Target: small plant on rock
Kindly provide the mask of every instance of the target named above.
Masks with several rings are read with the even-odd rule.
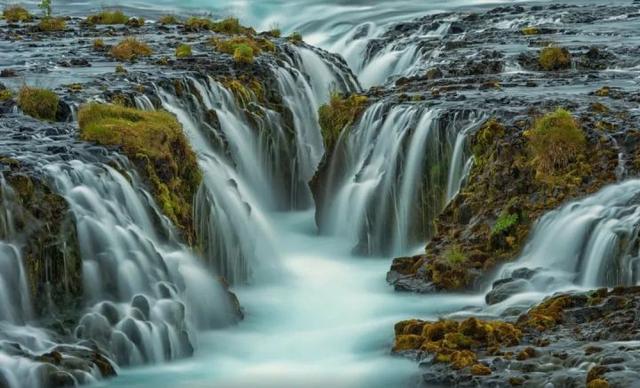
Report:
[[[164,15],[166,16],[162,16],[159,20],[159,23],[163,25],[174,25],[179,23],[179,22],[178,18],[174,15]]]
[[[175,54],[177,58],[186,58],[192,56],[192,49],[190,45],[186,44],[181,44],[176,48],[176,52]]]
[[[44,89],[25,86],[21,88],[18,97],[18,107],[26,114],[38,119],[50,121],[55,121],[58,109],[59,97],[52,91]]]
[[[319,116],[319,122],[326,149],[332,149],[343,130],[353,124],[366,107],[368,100],[367,96],[355,95],[345,97],[335,91],[331,96],[328,104],[321,106],[318,112]]]
[[[97,25],[95,24],[104,25],[115,25],[124,24],[128,22],[129,18],[121,10],[117,10],[111,11],[106,10],[97,14],[87,17],[87,23],[91,25]]]
[[[30,21],[32,18],[31,14],[24,8],[20,6],[15,5],[11,5],[4,8],[3,12],[3,16],[6,21],[11,23],[22,22]]]
[[[254,51],[252,47],[246,44],[239,44],[235,49],[233,56],[235,62],[243,64],[252,64],[255,60]]]
[[[63,18],[55,17],[45,17],[39,22],[38,27],[39,30],[44,32],[63,31],[66,27],[66,22]]]
[[[569,51],[565,48],[558,47],[554,46],[550,46],[542,49],[539,54],[539,62],[540,68],[546,71],[554,71],[567,69],[571,67],[571,55]]]
[[[288,38],[289,41],[293,43],[299,43],[303,42],[303,38],[301,34],[298,32],[293,32]]]
[[[533,162],[538,172],[545,174],[563,169],[578,158],[585,150],[586,141],[584,132],[572,115],[571,113],[561,108],[559,108],[553,112],[547,114],[535,121],[533,128],[525,133],[529,140],[529,144],[533,155]]]
[[[123,61],[133,61],[142,57],[149,57],[154,51],[145,43],[140,41],[133,37],[128,37],[123,40],[113,47],[110,52],[113,57],[118,60]]]
[[[458,266],[466,262],[467,258],[461,247],[457,245],[455,245],[450,248],[444,253],[444,259],[449,265],[454,266]]]
[[[52,15],[52,9],[51,0],[41,0],[40,4],[37,6],[43,11],[45,19],[46,18],[50,18]]]

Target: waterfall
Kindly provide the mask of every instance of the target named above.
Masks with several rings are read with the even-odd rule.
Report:
[[[459,186],[463,172],[454,170],[460,164],[464,164],[469,156],[465,149],[465,137],[480,121],[473,112],[456,112],[452,114],[418,105],[406,104],[390,106],[384,102],[378,102],[366,110],[358,124],[353,129],[343,132],[330,162],[322,198],[331,198],[319,204],[319,221],[322,231],[332,234],[350,236],[353,241],[357,241],[359,253],[377,253],[402,254],[409,249],[422,242],[431,234],[431,222],[444,205],[447,198],[447,191]],[[448,179],[453,179],[456,183],[449,183]]]
[[[75,218],[81,255],[83,259],[83,276],[86,300],[91,306],[76,328],[76,336],[81,339],[93,339],[109,350],[121,366],[164,361],[192,355],[194,330],[218,327],[234,322],[234,311],[228,296],[222,285],[207,274],[192,254],[172,237],[175,233],[153,203],[149,194],[143,191],[135,175],[126,178],[112,167],[75,160],[67,163],[50,164],[44,167],[55,188],[67,201]],[[123,170],[132,171],[130,166],[124,165]]]
[[[275,245],[270,224],[270,213],[286,210],[311,208],[313,202],[308,185],[324,152],[316,110],[327,100],[330,88],[345,92],[359,90],[358,84],[343,62],[334,56],[310,47],[289,45],[283,55],[284,62],[269,67],[269,73],[264,82],[268,87],[271,81],[282,103],[273,105],[248,88],[240,93],[250,94],[239,100],[235,84],[195,74],[176,81],[162,81],[155,84],[155,92],[163,108],[176,115],[197,155],[204,178],[195,202],[195,214],[198,238],[203,253],[210,266],[233,284],[246,282],[256,274],[268,279],[278,272],[278,249]],[[135,99],[139,108],[148,110],[151,97]]]
[[[531,237],[518,260],[503,267],[495,279],[494,293],[502,287],[510,287],[512,296],[505,304],[539,300],[543,296],[559,291],[578,289],[589,289],[637,284],[640,279],[640,256],[638,234],[640,230],[640,180],[631,180],[610,186],[593,195],[566,205],[543,216],[532,230]]]

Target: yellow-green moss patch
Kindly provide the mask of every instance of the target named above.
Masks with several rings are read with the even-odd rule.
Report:
[[[6,21],[12,23],[29,21],[33,19],[31,15],[25,8],[15,5],[11,5],[4,8],[3,12],[3,16]]]
[[[179,23],[179,19],[174,15],[165,15],[161,17],[158,22],[163,25],[174,25]]]
[[[534,35],[538,35],[540,32],[540,30],[536,27],[532,26],[528,26],[521,29],[521,33],[526,36]]]
[[[544,48],[540,51],[538,61],[541,69],[548,71],[554,71],[567,69],[571,67],[571,55],[569,51],[565,48],[554,46]]]
[[[154,51],[145,43],[140,41],[133,37],[128,37],[121,41],[117,45],[113,46],[110,52],[111,56],[118,60],[125,61],[133,61],[142,57],[149,57]]]
[[[52,121],[56,119],[59,101],[59,97],[52,91],[44,89],[25,86],[21,88],[18,97],[18,106],[24,113],[38,119]]]
[[[64,18],[56,17],[46,17],[41,20],[38,24],[38,29],[44,32],[63,31],[66,27],[66,22]]]
[[[98,24],[103,25],[112,25],[125,24],[130,18],[120,10],[114,10],[112,11],[106,10],[97,14],[88,16],[87,19],[87,23],[94,25]]]
[[[195,154],[190,147],[181,126],[173,115],[163,111],[143,111],[116,105],[98,104],[90,104],[81,108],[78,115],[82,139],[108,146],[119,146],[146,178],[161,209],[178,227],[190,243],[195,241],[192,216],[192,201],[201,180],[201,176]]]
[[[176,49],[176,50],[175,54],[177,58],[186,58],[192,56],[192,49],[190,45],[186,44],[180,44]]]
[[[0,101],[7,101],[13,99],[14,95],[14,93],[9,89],[4,89],[0,90]]]
[[[367,96],[355,95],[351,95],[347,97],[343,96],[338,93],[332,93],[329,103],[324,105],[319,108],[319,121],[326,149],[331,150],[336,143],[342,131],[349,126],[353,124],[362,113],[366,107],[368,100]]]
[[[584,154],[586,141],[584,132],[570,113],[562,108],[559,108],[553,112],[547,114],[535,121],[533,128],[526,133],[533,156],[533,162],[539,174],[545,175],[556,171],[560,171],[567,167],[570,163],[576,161],[580,155]]]

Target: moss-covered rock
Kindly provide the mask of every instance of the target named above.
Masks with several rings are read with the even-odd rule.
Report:
[[[177,58],[187,58],[192,56],[192,49],[190,45],[186,44],[180,44],[176,49],[176,50],[175,54]]]
[[[334,147],[342,131],[354,123],[364,111],[367,106],[368,97],[354,94],[349,96],[343,96],[337,93],[333,93],[329,102],[319,108],[319,121],[326,150],[330,150]]]
[[[86,22],[91,25],[118,25],[127,23],[129,16],[125,15],[123,11],[119,10],[115,10],[109,11],[108,9],[97,14],[91,15],[87,17]]]
[[[82,281],[82,265],[74,223],[66,201],[50,189],[47,183],[22,167],[20,162],[12,159],[2,158],[0,164],[5,170],[4,176],[10,191],[2,195],[3,208],[11,212],[16,232],[23,236],[23,257],[34,308],[38,316],[48,317],[69,311],[74,312],[81,306],[83,292]]]
[[[153,51],[149,46],[149,45],[133,37],[127,37],[111,48],[110,53],[113,58],[122,61],[134,61],[140,58],[152,56]]]
[[[32,15],[24,8],[20,6],[16,5],[10,5],[5,7],[3,11],[3,16],[6,21],[11,23],[32,21]]]
[[[60,99],[55,93],[50,90],[26,86],[21,88],[18,97],[18,106],[24,113],[38,119],[52,121],[56,120]]]
[[[542,49],[539,54],[538,61],[541,69],[547,71],[554,71],[563,70],[567,69],[571,67],[571,55],[569,51],[565,48],[555,46],[551,46]]]
[[[46,17],[41,19],[38,25],[38,29],[43,32],[47,32],[62,31],[66,28],[66,22],[64,18],[56,17]]]
[[[116,105],[90,104],[81,108],[78,115],[82,139],[109,146],[119,146],[146,179],[161,209],[183,233],[186,240],[190,243],[195,242],[194,232],[192,202],[201,181],[201,176],[195,154],[190,147],[180,125],[174,116],[164,111],[143,111]]]
[[[533,115],[527,123],[519,123],[520,127],[505,125],[496,120],[489,120],[473,136],[471,146],[475,162],[466,185],[435,221],[436,233],[423,255],[395,260],[391,270],[396,276],[389,276],[400,290],[414,289],[417,282],[427,282],[433,289],[450,290],[472,287],[481,276],[499,264],[515,258],[523,245],[534,222],[546,212],[571,199],[595,192],[616,179],[617,153],[614,145],[595,133],[600,133],[594,122],[574,118],[567,111],[557,110],[545,115]],[[572,132],[566,144],[560,144],[567,132]],[[549,136],[550,131],[560,133]]]

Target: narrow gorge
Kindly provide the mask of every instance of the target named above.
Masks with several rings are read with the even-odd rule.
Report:
[[[640,11],[639,1],[438,1],[192,0],[93,4],[76,0],[32,1],[2,4],[0,33],[0,388],[88,386],[111,387],[511,387],[628,387],[640,385]]]

